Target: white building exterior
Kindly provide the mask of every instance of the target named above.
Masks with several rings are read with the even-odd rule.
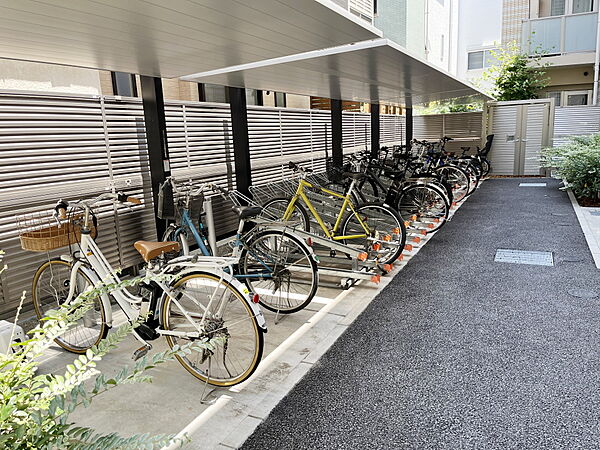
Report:
[[[482,74],[491,63],[490,50],[497,48],[500,44],[502,36],[502,14],[503,0],[458,0],[456,44],[456,57],[454,61],[454,66],[450,71],[459,78],[480,84],[484,88],[489,86],[481,80]]]

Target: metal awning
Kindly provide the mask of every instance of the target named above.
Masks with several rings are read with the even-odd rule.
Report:
[[[0,58],[24,60],[110,70],[166,77],[177,77],[202,70],[209,70],[339,45],[382,36],[380,31],[329,0],[51,0],[4,0],[0,5]]]
[[[384,103],[406,105],[417,104],[437,100],[474,96],[489,98],[475,87],[435,67],[388,39],[375,39],[369,41],[309,52],[185,76],[181,78],[187,80],[266,90],[372,103]]]

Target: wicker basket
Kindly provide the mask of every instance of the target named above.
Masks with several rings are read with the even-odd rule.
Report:
[[[22,249],[29,251],[44,252],[61,248],[80,242],[81,238],[81,226],[78,222],[82,221],[80,216],[61,221],[59,225],[54,218],[43,213],[35,213],[33,214],[17,217],[17,223],[20,232],[19,235]],[[92,225],[91,234],[92,239],[97,236],[97,229]]]

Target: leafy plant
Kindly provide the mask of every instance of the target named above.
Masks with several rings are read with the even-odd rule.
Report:
[[[542,164],[546,167],[551,167],[556,168],[556,175],[561,178],[565,179],[575,195],[580,199],[598,199],[600,191],[600,134],[596,134],[589,136],[577,136],[570,138],[569,142],[559,147],[544,149],[542,153]]]
[[[455,100],[450,100],[446,101],[432,101],[425,107],[421,108],[417,107],[418,115],[442,114],[458,112],[462,112],[481,111],[483,108],[483,102],[459,103]]]
[[[146,449],[159,448],[175,441],[184,442],[169,435],[152,436],[147,434],[122,437],[116,433],[104,434],[97,433],[91,428],[77,426],[69,421],[69,415],[80,406],[87,407],[95,397],[119,385],[141,382],[151,382],[152,378],[146,375],[146,371],[169,360],[176,354],[183,355],[198,349],[214,350],[217,341],[195,342],[139,359],[132,367],[123,367],[114,377],[107,377],[98,371],[97,363],[129,335],[137,324],[126,324],[116,329],[97,345],[75,359],[66,369],[63,375],[45,374],[36,375],[39,364],[39,358],[55,339],[64,333],[92,307],[94,298],[123,285],[139,281],[123,281],[120,285],[104,284],[88,289],[68,305],[50,312],[40,325],[30,332],[30,338],[24,342],[16,344],[5,354],[0,353],[0,447],[14,449]]]
[[[537,48],[531,56],[521,52],[517,43],[513,41],[505,46],[491,52],[497,63],[493,65],[483,73],[483,79],[493,83],[491,95],[499,101],[518,100],[536,99],[544,88],[548,86],[549,80],[546,74],[549,64],[542,62],[544,52]]]

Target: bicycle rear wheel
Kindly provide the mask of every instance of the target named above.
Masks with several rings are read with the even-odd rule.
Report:
[[[381,203],[366,203],[355,208],[356,214],[351,212],[343,221],[341,229],[344,236],[365,234],[364,229],[357,217],[358,214],[361,220],[370,230],[370,236],[358,238],[346,239],[345,244],[357,247],[367,252],[369,259],[378,259],[381,264],[390,264],[397,260],[404,248],[406,241],[406,231],[403,220],[395,210],[388,206]]]
[[[71,284],[71,277],[72,267],[70,263],[57,259],[53,259],[39,266],[34,276],[32,288],[32,299],[36,315],[40,320],[47,315],[50,310],[56,310],[66,302]],[[106,322],[106,315],[101,297],[99,296],[92,300],[92,304],[82,317],[75,322],[64,334],[55,339],[56,344],[68,351],[75,353],[84,353],[93,346],[98,344],[108,334],[108,326]],[[95,284],[79,269],[75,278],[75,288],[73,299]]]
[[[449,214],[450,207],[444,195],[436,188],[426,185],[413,185],[403,190],[399,196],[397,209],[404,220],[409,220],[409,217],[416,215],[419,222],[425,223],[428,227],[428,231],[434,231],[440,228],[445,224]]]
[[[286,314],[298,311],[306,307],[312,300],[316,293],[318,286],[318,273],[317,264],[308,246],[299,237],[287,232],[266,229],[253,234],[244,246],[240,256],[239,271],[250,290],[259,295],[261,305],[269,310]]]
[[[221,342],[212,350],[204,349],[194,349],[187,355],[175,355],[177,359],[187,371],[197,378],[212,385],[224,387],[237,384],[248,378],[255,370],[261,360],[264,344],[263,331],[242,293],[236,286],[212,273],[198,271],[184,275],[173,284],[172,288],[177,294],[175,300],[165,294],[160,310],[161,326],[167,331],[181,332],[177,336],[166,334],[167,343],[171,348],[175,345],[182,346],[194,341],[219,338]],[[189,338],[184,334],[196,331],[194,326],[185,316],[192,318],[202,331],[200,338]]]

